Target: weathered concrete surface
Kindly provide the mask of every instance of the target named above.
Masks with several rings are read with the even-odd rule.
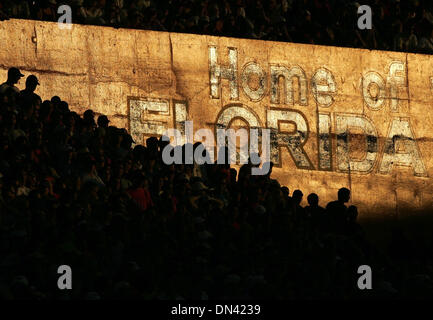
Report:
[[[433,113],[430,107],[433,101],[433,56],[422,55],[226,38],[76,25],[70,30],[59,29],[56,23],[18,20],[0,22],[0,81],[4,81],[8,67],[17,66],[25,75],[36,74],[41,82],[38,92],[45,100],[56,94],[69,103],[72,109],[80,113],[89,108],[108,115],[114,124],[128,128],[137,140],[153,133],[160,133],[165,128],[176,128],[187,118],[193,120],[195,129],[208,128],[214,130],[219,116],[226,108],[235,106],[245,108],[247,115],[233,122],[248,123],[257,121],[262,128],[274,128],[274,132],[296,130],[301,140],[292,145],[293,158],[287,147],[287,138],[274,161],[282,166],[274,169],[273,176],[292,190],[300,188],[305,193],[318,192],[322,205],[335,198],[338,188],[345,186],[352,190],[352,202],[360,207],[361,217],[402,215],[409,211],[414,215],[430,209],[433,203],[432,193],[433,175]],[[294,76],[293,87],[285,90],[284,75],[288,78]],[[271,145],[276,151],[277,140]],[[290,117],[296,115],[297,123]],[[24,78],[19,86],[24,87]]]

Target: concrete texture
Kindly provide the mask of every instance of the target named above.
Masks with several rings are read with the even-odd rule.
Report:
[[[4,81],[8,67],[17,66],[25,75],[36,74],[42,83],[37,92],[44,100],[56,95],[69,102],[71,109],[80,113],[91,107],[96,113],[106,114],[115,125],[127,128],[137,141],[170,128],[181,128],[185,120],[194,120],[194,130],[208,128],[215,132],[217,122],[222,126],[258,126],[271,129],[271,158],[279,167],[274,167],[273,176],[292,190],[301,189],[306,197],[311,191],[319,194],[322,206],[335,198],[339,187],[349,187],[352,191],[352,203],[359,207],[361,218],[398,216],[420,214],[432,207],[433,147],[433,113],[430,108],[433,98],[433,56],[249,40],[218,37],[74,25],[71,30],[61,29],[54,23],[11,19],[0,23],[0,82]],[[240,108],[242,116],[231,119],[221,118]],[[23,88],[24,78],[18,86]]]

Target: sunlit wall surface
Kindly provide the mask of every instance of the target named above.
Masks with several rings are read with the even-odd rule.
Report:
[[[42,84],[37,90],[44,100],[56,95],[69,102],[71,109],[80,113],[91,107],[96,112],[108,115],[113,124],[127,128],[138,144],[153,135],[160,135],[168,128],[184,129],[184,121],[193,119],[194,129],[208,128],[214,131],[218,128],[258,127],[271,129],[271,160],[276,164],[272,176],[291,189],[301,189],[304,193],[315,192],[320,195],[322,204],[335,198],[338,188],[345,186],[352,190],[352,202],[360,208],[361,218],[421,213],[432,207],[433,139],[433,56],[284,43],[184,34],[73,25],[72,30],[60,29],[56,23],[19,20],[0,21],[0,81],[5,81],[8,67],[17,66],[25,75],[36,74]]]

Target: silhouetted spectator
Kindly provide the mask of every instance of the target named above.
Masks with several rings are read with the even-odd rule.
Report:
[[[140,209],[140,210],[144,211],[153,206],[153,202],[149,191],[148,190],[148,181],[143,175],[139,174],[134,177],[132,186],[130,190],[128,192],[131,196],[134,201],[136,202]]]
[[[304,208],[300,205],[302,201],[303,197],[303,194],[301,190],[295,190],[292,195],[292,205],[293,205],[295,221],[299,223],[307,220],[306,212],[305,212]]]
[[[34,101],[39,101],[39,104],[41,104],[42,100],[40,96],[35,93],[34,93],[38,85],[40,85],[40,84],[36,76],[32,75],[31,75],[27,77],[26,81],[26,85],[25,89],[21,91],[19,97],[19,101],[20,105],[30,104],[34,105]]]
[[[7,81],[0,85],[0,94],[4,95],[8,89],[12,89],[14,93],[15,97],[17,100],[20,90],[15,86],[24,75],[20,72],[18,68],[13,67],[8,70],[8,74]]]
[[[305,207],[305,210],[306,214],[311,221],[314,226],[317,226],[326,223],[325,218],[325,210],[323,207],[319,206],[319,198],[317,194],[313,193],[312,193],[308,195],[307,200],[309,205]]]
[[[350,190],[346,188],[342,188],[338,190],[338,200],[334,201],[328,203],[326,207],[327,214],[329,217],[334,228],[336,228],[336,231],[341,232],[342,228],[345,223],[347,219],[347,208],[345,204],[350,200]]]

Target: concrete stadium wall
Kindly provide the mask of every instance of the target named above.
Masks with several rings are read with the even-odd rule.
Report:
[[[138,144],[148,136],[158,134],[169,128],[183,128],[185,120],[194,120],[194,130],[201,128],[258,127],[271,129],[271,159],[277,164],[272,175],[292,190],[301,189],[306,197],[311,192],[318,192],[322,205],[335,198],[338,188],[345,186],[352,190],[352,203],[359,207],[362,218],[416,215],[429,210],[433,203],[433,147],[433,114],[431,107],[433,100],[433,56],[285,43],[102,27],[73,25],[71,30],[59,29],[57,23],[13,20],[0,22],[0,82],[5,81],[8,67],[17,66],[25,75],[36,74],[41,84],[37,91],[44,100],[56,95],[69,102],[71,109],[80,113],[90,108],[99,113],[108,115],[113,124],[127,128]],[[18,86],[23,88],[24,78]]]

